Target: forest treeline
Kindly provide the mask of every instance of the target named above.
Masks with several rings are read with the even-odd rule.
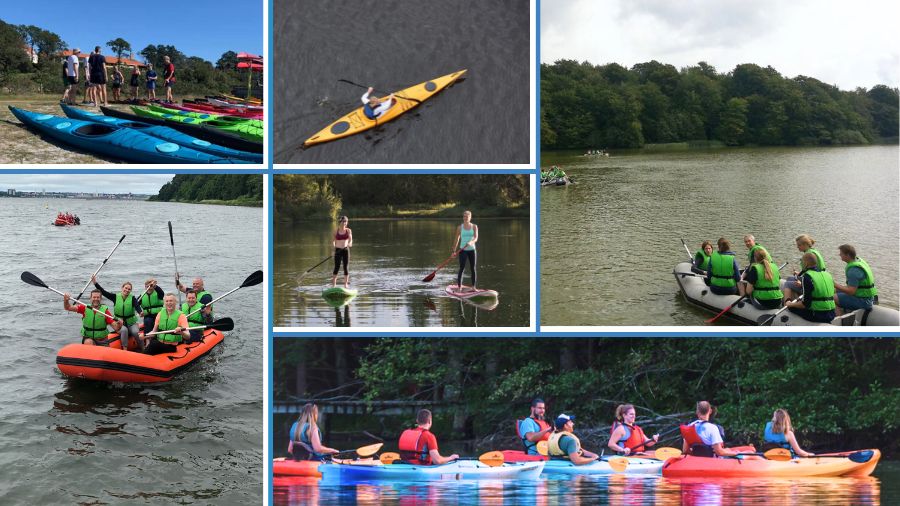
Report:
[[[177,94],[205,94],[228,93],[235,87],[247,87],[247,71],[237,71],[237,52],[227,50],[214,64],[199,57],[186,55],[173,46],[165,44],[152,44],[140,50],[133,50],[129,42],[120,36],[106,41],[107,36],[100,36],[95,40],[64,41],[58,34],[35,25],[11,25],[0,19],[0,92],[12,94],[45,93],[62,93],[64,88],[62,65],[64,60],[61,53],[76,46],[85,54],[93,51],[95,46],[101,46],[102,53],[119,57],[127,57],[133,52],[145,62],[153,64],[161,79],[163,67],[163,56],[169,56],[176,68]],[[127,85],[131,68],[120,66]],[[26,51],[26,47],[38,56],[38,61],[35,65]],[[144,90],[145,69],[142,73],[140,90]],[[257,82],[261,74],[254,74],[253,79]],[[127,32],[127,27],[120,29]]]
[[[246,174],[178,174],[161,188],[158,195],[152,197],[148,200],[155,201],[197,202],[206,201],[224,201],[232,204],[254,206],[262,206],[263,198],[263,179],[262,175]]]
[[[275,212],[279,220],[296,221],[307,219],[333,219],[348,208],[358,209],[365,208],[381,216],[385,214],[390,215],[394,207],[458,205],[476,208],[492,208],[495,215],[502,215],[504,210],[528,209],[529,177],[521,174],[499,175],[484,174],[436,175],[346,174],[318,175],[289,174],[275,176],[274,181]]]
[[[705,62],[680,69],[655,61],[637,64],[628,69],[618,64],[596,65],[561,59],[553,64],[541,64],[541,146],[545,149],[639,148],[646,144],[667,143],[693,143],[699,145],[832,145],[898,142],[898,89],[883,85],[846,91],[807,76],[783,77],[775,68],[743,63],[724,75]]]
[[[627,402],[636,405],[640,423],[650,435],[689,422],[697,400],[708,400],[718,407],[717,422],[725,426],[728,441],[758,443],[764,426],[776,408],[787,408],[804,445],[819,450],[879,447],[896,451],[900,427],[900,341],[893,339],[818,338],[814,339],[747,338],[743,339],[704,338],[471,339],[448,338],[351,340],[337,339],[277,340],[274,367],[274,401],[298,398],[384,400],[423,400],[453,407],[441,410],[434,429],[444,438],[462,438],[514,444],[513,419],[527,416],[530,399],[537,395],[547,400],[549,417],[563,412],[577,415],[576,431],[596,446],[605,444],[616,405]],[[344,430],[377,430],[378,422],[341,416]],[[382,422],[390,437],[413,420],[406,417]]]

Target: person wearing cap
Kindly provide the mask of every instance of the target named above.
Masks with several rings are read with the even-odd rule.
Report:
[[[704,457],[732,457],[738,455],[739,453],[724,447],[724,429],[720,426],[711,422],[710,419],[714,412],[714,407],[707,401],[699,401],[696,406],[697,419],[689,424],[679,426],[683,439],[683,454]]]
[[[555,421],[556,432],[552,434],[548,442],[549,446],[548,452],[551,457],[566,457],[576,465],[586,465],[598,459],[598,455],[582,448],[579,440],[573,433],[575,416],[563,413],[558,416]]]
[[[352,245],[353,239],[351,230],[347,226],[350,219],[346,216],[339,217],[339,224],[333,239],[334,255],[334,265],[332,281],[332,287],[336,286],[336,281],[340,267],[343,265],[344,281],[344,287],[349,289],[349,273],[348,269],[349,259],[349,249]]]
[[[418,465],[441,465],[459,459],[459,455],[453,454],[445,457],[440,454],[436,437],[429,431],[432,424],[432,413],[426,409],[422,409],[418,412],[416,421],[417,427],[405,430],[400,436],[398,444],[399,454],[405,462]]]
[[[543,440],[549,440],[554,429],[545,419],[545,402],[540,398],[532,399],[530,416],[526,418],[517,420],[516,425],[516,431],[518,436],[524,445],[526,454],[531,455],[539,455],[537,448],[537,443]]]

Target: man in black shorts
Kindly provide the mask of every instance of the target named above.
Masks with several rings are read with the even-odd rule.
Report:
[[[94,92],[95,99],[98,104],[102,102],[103,106],[108,106],[107,100],[106,85],[108,77],[105,58],[100,52],[100,46],[95,46],[94,52],[89,56],[88,63],[90,71],[90,80],[92,85],[96,88]]]
[[[65,63],[66,85],[66,89],[62,98],[62,101],[70,105],[74,103],[75,97],[77,93],[76,86],[77,88],[79,67],[78,56],[80,52],[80,48],[73,48],[72,54],[67,57]]]

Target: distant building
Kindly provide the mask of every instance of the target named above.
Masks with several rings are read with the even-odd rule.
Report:
[[[29,58],[33,64],[38,64],[38,53],[32,49],[32,47],[26,44],[23,44],[23,48],[25,53]]]
[[[15,197],[16,195],[16,190],[13,188],[11,188],[7,190],[7,195],[11,197]]]

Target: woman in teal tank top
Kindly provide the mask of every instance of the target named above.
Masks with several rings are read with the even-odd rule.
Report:
[[[302,408],[300,418],[290,427],[288,452],[294,460],[320,460],[326,455],[337,454],[338,450],[322,445],[322,434],[318,427],[318,407],[312,403],[307,403]]]
[[[774,412],[772,420],[767,423],[764,430],[764,441],[767,447],[782,447],[791,450],[793,454],[803,457],[815,456],[813,453],[804,451],[799,445],[793,430],[788,412],[784,409],[778,409]]]
[[[478,227],[471,220],[472,215],[471,211],[467,210],[463,214],[463,222],[457,229],[456,239],[452,248],[453,256],[458,256],[459,260],[459,269],[457,277],[457,286],[461,289],[461,283],[466,264],[470,265],[471,289],[475,290],[477,285],[476,264],[476,249],[475,244],[478,240]]]

